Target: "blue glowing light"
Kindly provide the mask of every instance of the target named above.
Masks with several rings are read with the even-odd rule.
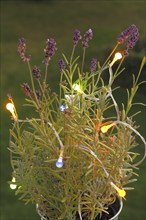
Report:
[[[66,108],[64,107],[66,106],[62,105],[59,107],[61,112],[64,112]]]
[[[63,163],[62,158],[59,158],[56,163],[56,167],[58,168],[62,168],[63,167]]]

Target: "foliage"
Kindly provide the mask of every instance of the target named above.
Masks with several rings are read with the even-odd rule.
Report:
[[[127,89],[127,104],[120,109],[114,97],[114,93],[118,93],[118,88],[114,88],[114,82],[119,75],[125,70],[120,68],[126,56],[123,51],[120,58],[110,60],[120,44],[117,44],[104,64],[97,63],[97,69],[91,68],[91,71],[84,71],[85,54],[88,41],[92,39],[90,28],[84,36],[83,43],[83,57],[80,69],[79,63],[80,57],[74,58],[74,53],[79,40],[81,40],[80,34],[77,30],[75,34],[73,51],[69,61],[63,54],[63,60],[59,63],[61,72],[60,77],[60,91],[59,95],[51,91],[46,81],[47,79],[48,66],[56,50],[56,45],[53,39],[47,41],[44,63],[46,68],[43,81],[39,68],[35,67],[32,69],[30,63],[31,56],[25,57],[25,51],[26,47],[24,39],[20,39],[18,50],[20,56],[24,62],[28,65],[31,81],[31,87],[26,83],[21,86],[27,97],[26,104],[34,109],[34,116],[23,120],[19,118],[11,96],[9,94],[9,99],[13,107],[11,112],[14,121],[14,125],[10,132],[10,149],[11,163],[15,180],[9,183],[17,186],[16,194],[21,194],[20,199],[23,199],[26,203],[31,202],[37,204],[38,212],[47,219],[65,219],[67,220],[76,219],[77,212],[81,218],[94,219],[103,212],[107,212],[108,206],[114,202],[117,196],[125,197],[125,190],[132,189],[126,185],[136,180],[132,177],[136,175],[135,171],[140,163],[144,160],[145,156],[138,162],[136,159],[138,155],[133,149],[138,145],[137,138],[141,140],[146,147],[146,143],[144,139],[137,130],[138,126],[134,120],[135,115],[130,115],[130,111],[133,105],[133,98],[142,82],[139,82],[139,77],[146,60],[143,58],[137,78],[133,77],[133,86],[129,92]],[[113,64],[121,59],[117,69],[113,71]],[[103,74],[107,74],[108,82],[103,80]],[[35,78],[40,91],[36,90]]]

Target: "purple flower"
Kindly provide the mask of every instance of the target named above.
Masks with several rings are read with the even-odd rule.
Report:
[[[51,39],[47,39],[46,44],[46,48],[44,49],[45,53],[45,59],[43,61],[44,64],[47,65],[48,65],[49,62],[54,55],[57,49],[56,47],[56,43],[54,39],[50,38]]]
[[[83,48],[87,48],[89,46],[88,43],[89,40],[92,40],[93,36],[93,33],[91,29],[89,29],[85,34],[83,40],[82,45],[83,43]]]
[[[39,80],[41,76],[41,72],[39,68],[35,66],[32,71],[33,75],[35,78],[35,79]]]
[[[74,34],[73,41],[75,47],[78,43],[82,38],[82,37],[79,30],[76,29],[74,32]]]
[[[90,71],[92,72],[96,72],[97,66],[97,59],[93,58],[91,61]]]
[[[25,55],[26,46],[25,39],[24,38],[20,38],[19,40],[18,47],[18,52],[21,58],[23,58]]]
[[[123,52],[125,56],[128,56],[129,54],[128,50],[124,50]]]
[[[27,84],[29,83],[23,83],[21,86],[22,90],[26,96],[31,97],[33,93],[29,85]]]
[[[66,69],[66,65],[63,59],[60,59],[58,62],[58,64],[60,71],[65,70]]]
[[[24,38],[20,38],[18,44],[18,52],[21,58],[24,62],[29,62],[30,58],[31,60],[31,56],[30,54],[27,58],[25,55],[26,47],[26,42]]]
[[[41,97],[41,92],[38,90],[35,91],[37,98],[38,99],[42,98]]]
[[[139,34],[138,27],[137,29],[136,25],[132,24],[134,25],[129,26],[127,29],[122,32],[120,36],[117,40],[119,44],[121,44],[125,42],[127,39],[126,45],[126,49],[128,49],[126,50],[131,49],[135,46],[138,39]]]
[[[126,48],[128,49],[132,49],[135,45],[136,43],[132,41],[129,39],[126,44]]]

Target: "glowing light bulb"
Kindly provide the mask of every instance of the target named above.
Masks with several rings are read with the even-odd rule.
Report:
[[[73,86],[72,86],[75,91],[82,93],[82,91],[79,85],[77,84],[73,84]]]
[[[60,156],[56,163],[56,167],[58,168],[62,168],[63,166],[63,158],[61,157]]]
[[[12,115],[15,121],[17,118],[17,117],[15,113],[14,106],[15,105],[11,103],[7,103],[6,105],[6,109],[11,112]]]
[[[122,198],[126,196],[126,191],[124,190],[118,189],[117,191],[120,197],[122,197]]]
[[[16,181],[15,177],[14,176],[12,179],[12,183],[13,182],[11,185],[10,183],[10,188],[13,190],[17,188],[17,185],[16,184],[12,184],[15,183]]]
[[[111,186],[116,190],[120,197],[122,197],[122,198],[126,196],[126,191],[122,189],[121,189],[118,187],[112,182],[110,182]]]
[[[122,54],[119,52],[118,51],[115,55],[115,58],[114,56],[115,61],[116,61],[122,58]]]
[[[118,60],[122,58],[122,54],[119,52],[117,52],[114,57],[112,62],[110,63],[110,67],[111,66]]]
[[[115,125],[115,123],[113,123],[111,124],[102,126],[100,129],[102,133],[106,133],[109,129]]]
[[[14,112],[14,105],[11,103],[7,103],[6,105],[7,111],[8,109],[11,113]]]

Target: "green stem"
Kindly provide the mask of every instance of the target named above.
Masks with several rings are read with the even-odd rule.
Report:
[[[75,46],[74,45],[72,52],[70,60],[70,66],[71,66],[74,54],[75,50]]]
[[[68,75],[69,77],[70,82],[69,82],[71,86],[71,91],[72,89],[72,62],[74,54],[75,48],[75,47],[74,45],[72,52],[70,62],[70,67],[69,65],[70,70],[70,74]]]
[[[30,75],[31,83],[33,92],[37,105],[39,106],[38,100],[36,95],[34,83],[32,75],[32,72],[31,67],[29,62],[28,61],[28,66]]]
[[[38,79],[38,83],[43,96],[44,96],[46,102],[47,102],[47,98],[46,97],[45,92],[39,80]]]
[[[32,87],[34,95],[35,93],[34,81],[33,80],[31,67],[29,62],[28,61],[28,65],[30,76]]]
[[[112,100],[115,107],[115,108],[117,115],[117,119],[119,122],[120,118],[120,113],[118,105],[116,101],[115,100],[115,99],[112,94],[112,91],[110,91],[110,96]]]
[[[45,74],[44,83],[46,83],[48,71],[48,64],[46,64]]]
[[[83,48],[83,57],[82,61],[81,74],[83,74],[83,71],[85,59],[85,48]]]
[[[118,66],[115,73],[114,74],[114,79],[115,79],[122,64],[125,58],[125,56],[124,56]]]
[[[144,57],[141,63],[139,71],[135,82],[135,85],[139,84],[138,83],[139,78],[144,65],[145,65],[146,61],[146,57]]]
[[[129,124],[123,121],[118,120],[117,119],[116,124],[121,124],[130,129],[137,135],[138,135],[142,142],[143,142],[145,150],[144,148],[144,154],[141,160],[135,164],[132,165],[135,166],[135,167],[140,165],[144,160],[146,157],[146,142],[143,136],[135,129]]]
[[[103,69],[112,55],[117,48],[119,44],[117,43],[116,45],[106,60],[103,65],[102,68]]]
[[[61,102],[62,96],[62,84],[63,72],[61,72],[60,81],[60,98],[59,103],[60,101]],[[61,103],[60,103],[60,104],[61,104]]]
[[[102,74],[104,70],[108,69],[108,66],[107,66],[103,68],[101,68],[101,69],[97,71],[98,76],[96,81],[94,85],[96,88],[97,86],[97,85],[101,77],[101,73]]]

